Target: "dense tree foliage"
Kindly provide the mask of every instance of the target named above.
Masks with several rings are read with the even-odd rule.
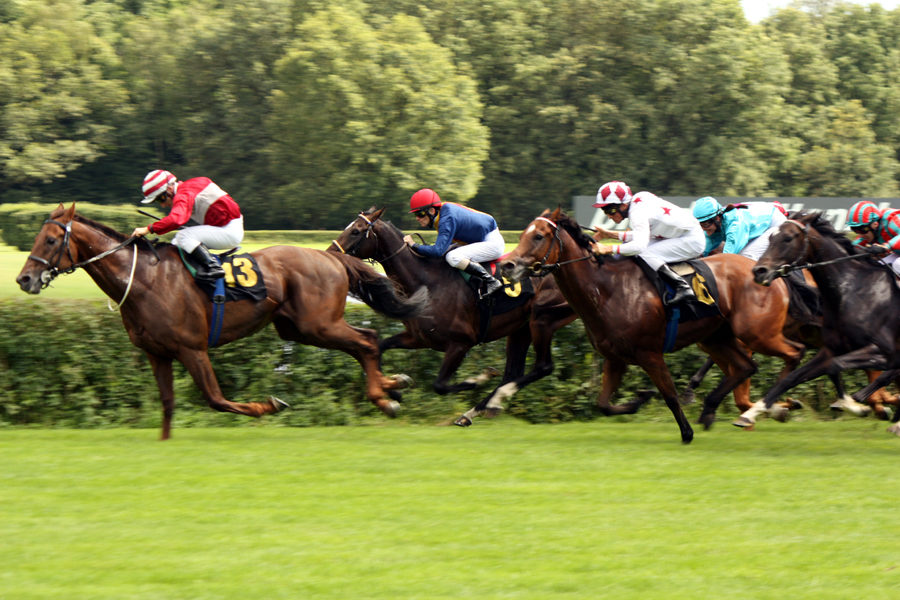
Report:
[[[900,12],[830,0],[801,0],[759,24],[748,23],[737,0],[351,0],[339,3],[311,0],[0,0],[0,202],[88,200],[108,204],[136,200],[143,175],[152,168],[166,167],[182,178],[210,175],[241,202],[250,228],[337,228],[370,204],[389,205],[399,215],[415,188],[433,186],[446,198],[493,212],[505,229],[520,227],[544,207],[567,203],[573,194],[592,194],[605,179],[624,179],[634,187],[672,195],[890,196],[897,194],[900,171]]]

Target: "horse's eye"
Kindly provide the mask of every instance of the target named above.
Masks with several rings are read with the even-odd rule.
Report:
[[[48,237],[46,241],[47,245],[53,245],[58,241],[54,238]]]
[[[536,233],[534,237],[535,241],[542,241],[544,238],[543,234],[539,233]]]

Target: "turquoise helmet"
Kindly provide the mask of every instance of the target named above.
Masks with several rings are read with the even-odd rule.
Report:
[[[710,196],[700,198],[696,201],[693,207],[693,215],[698,221],[703,222],[716,217],[722,214],[723,208],[716,199]]]

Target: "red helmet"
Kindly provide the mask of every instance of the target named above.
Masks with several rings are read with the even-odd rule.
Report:
[[[440,207],[442,202],[438,194],[434,190],[427,188],[419,190],[412,195],[410,199],[410,214],[429,207]]]

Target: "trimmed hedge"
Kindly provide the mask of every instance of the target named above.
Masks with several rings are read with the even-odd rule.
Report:
[[[118,314],[109,311],[103,302],[90,301],[77,302],[31,298],[0,302],[0,374],[0,426],[80,427],[158,427],[161,419],[156,388],[147,359],[128,339]],[[385,418],[365,399],[363,373],[354,359],[344,353],[283,342],[269,326],[259,333],[210,352],[225,397],[235,401],[261,400],[272,394],[289,402],[294,409],[259,420],[214,412],[207,407],[186,371],[176,362],[176,397],[175,426],[342,425],[385,422]],[[558,332],[554,339],[555,373],[523,390],[508,402],[508,413],[530,422],[554,422],[595,418],[593,404],[599,390],[601,362],[594,356],[579,320]],[[405,372],[419,384],[405,393],[401,421],[431,423],[446,422],[482,398],[487,389],[451,396],[437,396],[430,387],[443,355],[431,350],[408,351],[394,350],[385,354],[385,373]],[[468,377],[489,366],[502,370],[505,359],[505,342],[501,341],[473,348],[456,379]],[[383,337],[402,331],[402,323],[384,318],[363,306],[350,306],[346,318],[355,325],[376,328]],[[698,349],[690,348],[667,357],[680,389],[704,359]],[[824,379],[802,385],[791,394],[814,408],[824,408],[833,398],[830,386]],[[654,388],[643,372],[632,366],[617,398],[629,398],[636,390]],[[753,394],[758,399],[780,369],[780,362],[763,357]],[[636,418],[672,419],[658,395]],[[737,413],[729,397],[718,412],[722,420]],[[697,395],[710,390],[720,374],[712,372]],[[848,378],[851,390],[863,384],[861,373]],[[686,410],[693,419],[699,411],[697,403]]]

